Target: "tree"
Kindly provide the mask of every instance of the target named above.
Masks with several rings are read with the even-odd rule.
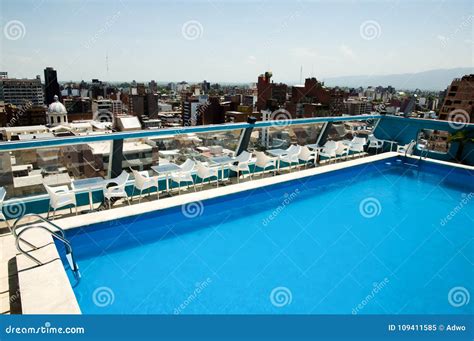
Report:
[[[474,143],[474,131],[462,130],[460,130],[455,133],[450,135],[448,139],[448,142],[455,142],[459,143],[455,158],[460,163],[464,162],[463,161],[462,157],[464,149],[466,144],[470,143]]]

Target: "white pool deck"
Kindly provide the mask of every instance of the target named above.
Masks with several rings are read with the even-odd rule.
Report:
[[[0,277],[0,307],[2,313],[10,313],[12,291],[9,287],[9,278],[15,274],[9,273],[8,262],[16,256],[18,275],[18,282],[21,299],[21,313],[26,314],[81,314],[80,309],[60,258],[51,236],[44,231],[38,229],[25,232],[24,238],[40,248],[30,253],[36,257],[44,264],[40,266],[17,251],[14,244],[14,237],[10,234],[0,236],[0,246],[2,250],[0,257],[1,270]],[[253,189],[321,174],[389,158],[400,155],[394,151],[321,166],[263,178],[255,177],[253,181],[246,179],[238,184],[210,188],[196,192],[191,192],[166,198],[134,204],[130,206],[126,205],[111,209],[78,216],[72,216],[55,220],[56,224],[64,229],[69,229],[146,213],[178,206],[192,202],[210,199]],[[473,170],[474,167],[461,165],[429,159],[432,162]]]

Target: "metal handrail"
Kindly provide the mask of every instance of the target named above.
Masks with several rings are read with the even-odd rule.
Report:
[[[71,255],[72,263],[72,269],[75,273],[78,269],[74,257],[71,244],[67,239],[55,233],[56,232],[49,229],[49,228],[42,225],[29,225],[19,232],[16,239],[15,244],[18,250],[23,254],[37,263],[37,264],[42,265],[42,262],[35,257],[29,254],[28,251],[23,250],[20,246],[20,241],[26,242],[21,237],[21,235],[28,230],[35,228],[39,228],[50,232],[52,236],[56,238],[65,244],[66,248],[66,252]]]
[[[30,217],[35,217],[44,222],[47,223],[55,228],[56,228],[63,238],[65,238],[65,233],[64,229],[63,229],[54,223],[38,214],[34,213],[30,213],[22,216],[16,219],[16,220],[10,229],[14,237],[16,238],[19,236],[16,232],[17,226],[19,222],[25,218]],[[51,232],[56,234],[56,232],[55,231],[51,231]],[[20,226],[19,226],[17,227],[22,227]]]
[[[49,232],[51,236],[61,241],[65,245],[66,249],[66,256],[73,272],[77,278],[80,278],[79,270],[77,264],[75,260],[73,251],[70,242],[64,237],[58,234],[47,227],[42,225],[29,225],[19,232],[16,237],[15,244],[18,251],[39,265],[43,265],[43,263],[38,259],[30,254],[29,251],[24,250],[20,245],[20,241],[30,245],[32,245],[21,237],[22,234],[31,229],[36,228],[42,229]],[[71,257],[69,262],[68,255]],[[37,249],[36,247],[33,249]]]
[[[269,120],[267,121],[259,121],[255,123],[240,123],[222,124],[198,126],[189,126],[177,128],[167,128],[156,130],[144,130],[113,133],[106,133],[98,135],[76,136],[64,137],[60,139],[52,138],[27,141],[12,141],[0,142],[0,151],[10,151],[35,148],[54,147],[67,145],[129,139],[157,137],[161,137],[169,135],[182,135],[190,133],[207,133],[227,131],[250,128],[268,128],[281,125],[281,121],[275,120]],[[384,116],[376,114],[372,115],[342,116],[303,118],[289,120],[286,124],[290,126],[295,125],[315,124],[329,122],[362,121],[370,119],[379,119]]]
[[[414,148],[417,142],[415,140],[411,140],[409,144],[408,145],[408,146],[405,151],[405,155],[404,155],[406,158],[409,152],[410,151],[411,151],[410,155],[414,154],[413,153]]]
[[[39,228],[48,231],[52,236],[61,241],[65,244],[66,248],[66,258],[68,254],[71,256],[70,263],[72,269],[75,274],[79,277],[78,268],[74,256],[71,244],[66,238],[65,230],[61,228],[61,227],[38,214],[34,213],[30,213],[22,216],[17,219],[12,226],[11,231],[16,240],[15,242],[17,248],[20,252],[40,265],[42,264],[37,258],[31,255],[20,247],[20,240],[34,249],[34,250],[38,249],[38,248],[26,240],[21,238],[21,235],[26,231],[33,228]],[[17,229],[24,226],[17,226],[20,221],[29,217],[36,217],[41,221],[48,224],[57,230],[55,231],[45,226],[41,225],[28,225],[24,227],[21,231],[17,233]]]

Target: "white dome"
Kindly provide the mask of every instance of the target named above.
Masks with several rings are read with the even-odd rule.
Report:
[[[64,105],[60,102],[59,101],[58,96],[55,95],[54,98],[55,102],[51,103],[48,108],[48,113],[57,114],[67,114],[67,111]]]

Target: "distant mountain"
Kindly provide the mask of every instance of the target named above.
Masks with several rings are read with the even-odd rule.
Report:
[[[442,69],[432,70],[416,73],[381,75],[366,75],[328,78],[324,79],[325,85],[330,86],[362,87],[375,86],[386,86],[390,85],[398,89],[411,89],[434,90],[444,90],[451,82],[455,78],[459,78],[465,75],[474,73],[474,67],[462,67],[464,68]]]

